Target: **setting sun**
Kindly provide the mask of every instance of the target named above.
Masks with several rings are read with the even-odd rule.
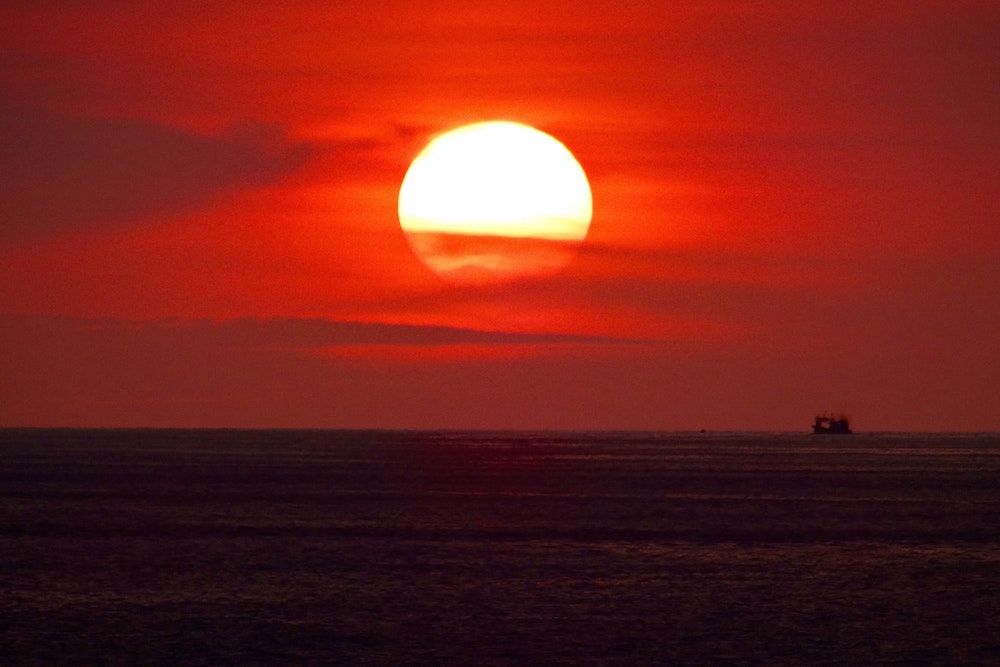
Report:
[[[591,192],[583,169],[565,146],[551,136],[526,125],[509,122],[484,122],[458,128],[434,139],[412,162],[399,192],[399,222],[415,252],[432,271],[451,281],[463,283],[493,282],[552,273],[569,262],[578,244],[586,236],[592,214]]]

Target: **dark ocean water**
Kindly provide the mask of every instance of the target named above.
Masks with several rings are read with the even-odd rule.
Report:
[[[899,664],[997,664],[1000,659],[1000,435],[875,435],[383,432],[289,431],[80,431],[0,430],[0,663],[8,665],[533,664]]]

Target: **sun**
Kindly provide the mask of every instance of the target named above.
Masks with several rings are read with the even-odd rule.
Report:
[[[493,283],[552,275],[570,262],[587,233],[592,216],[592,195],[584,170],[567,148],[555,138],[530,126],[506,121],[489,121],[465,126],[435,137],[413,161],[401,185],[398,206],[400,224],[414,252],[427,267],[447,281],[462,284]]]

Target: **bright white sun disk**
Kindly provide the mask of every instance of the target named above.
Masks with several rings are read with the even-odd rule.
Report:
[[[586,236],[592,214],[592,197],[586,177],[578,162],[563,144],[545,133],[524,125],[510,122],[484,122],[463,127],[437,137],[415,159],[405,177],[399,195],[399,214],[401,225],[407,233],[440,233],[578,241]]]

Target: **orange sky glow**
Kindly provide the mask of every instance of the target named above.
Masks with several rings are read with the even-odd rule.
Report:
[[[314,0],[135,3],[9,2],[0,10],[0,426],[165,426],[806,430],[817,412],[846,411],[857,430],[1000,430],[1000,7],[994,2],[692,2],[627,4],[604,2],[321,2]],[[587,173],[594,201],[590,230],[571,263],[559,273],[500,284],[454,285],[435,275],[415,256],[399,225],[396,202],[407,167],[432,138],[466,123],[505,119],[534,126],[563,142]]]

